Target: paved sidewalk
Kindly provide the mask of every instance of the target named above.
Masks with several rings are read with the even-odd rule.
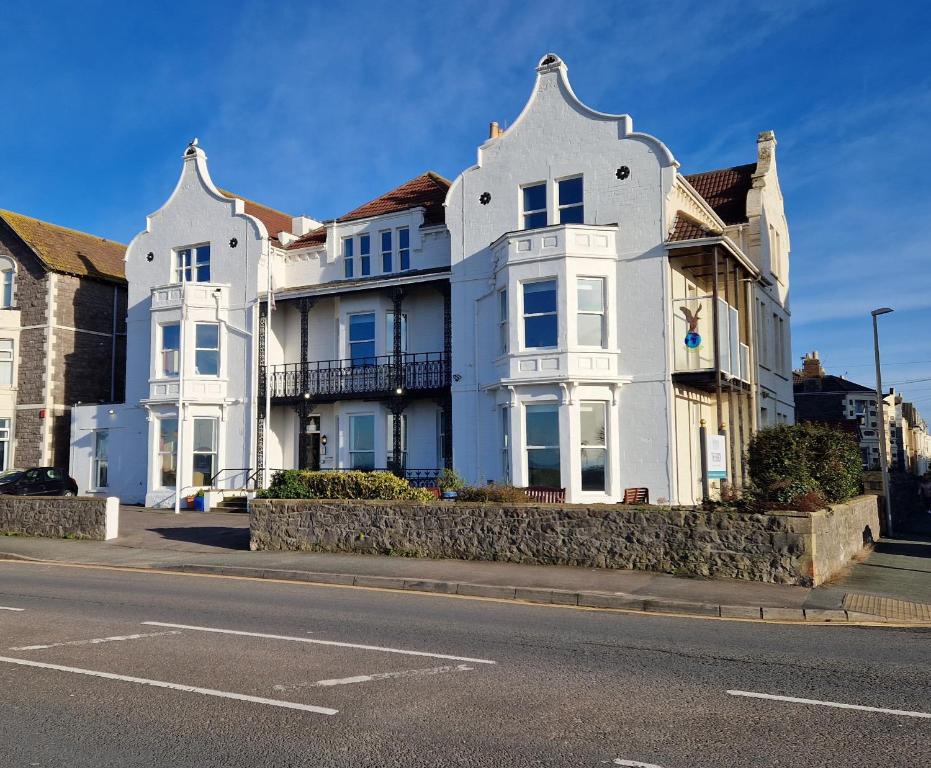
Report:
[[[579,604],[599,603],[603,607],[626,607],[649,610],[674,609],[711,615],[730,615],[804,620],[803,608],[823,619],[846,620],[844,600],[850,594],[862,593],[931,604],[931,543],[917,554],[894,551],[897,542],[882,542],[865,562],[856,565],[837,582],[816,589],[725,579],[684,578],[649,572],[491,562],[419,559],[353,554],[248,551],[248,518],[245,514],[185,511],[177,516],[168,511],[122,507],[119,538],[109,542],[97,542],[0,536],[0,553],[23,558],[85,564],[170,569],[408,589]],[[856,602],[857,606],[889,605],[880,601]],[[596,599],[592,596],[613,596],[613,600]],[[582,602],[581,594],[589,595],[589,603]]]

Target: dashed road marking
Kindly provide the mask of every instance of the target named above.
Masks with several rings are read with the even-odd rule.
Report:
[[[169,635],[177,635],[181,634],[181,630],[173,630],[171,631],[133,634],[129,635],[60,642],[43,645],[38,645],[15,647],[8,648],[9,650],[16,651],[23,651],[42,650],[56,647],[67,646],[71,646],[90,645],[146,638]]]
[[[614,765],[625,766],[632,768],[663,768],[659,765],[642,762],[617,758],[613,762]]]
[[[15,612],[22,612],[26,609],[14,607],[0,606],[0,610],[10,611]]]
[[[280,684],[275,685],[274,689],[280,691],[308,687],[329,687],[389,679],[408,678],[415,678],[461,671],[473,671],[474,668],[464,664],[453,666],[446,666],[390,672],[368,674],[336,679],[321,680],[310,683]]]
[[[753,698],[801,704],[822,706],[845,709],[919,718],[931,719],[931,713],[874,707],[811,699],[735,690],[727,690],[728,694],[733,696]]]
[[[340,647],[389,653],[442,659],[461,662],[493,665],[497,663],[492,660],[457,656],[451,655],[378,646],[282,635],[197,626],[153,621],[145,621],[143,625],[155,626],[213,633],[297,642],[327,646]]]
[[[335,709],[242,694],[182,684],[136,677],[28,660],[0,656],[0,663],[51,670],[112,680],[181,691],[284,708],[305,711],[325,715],[334,715],[339,712]]]

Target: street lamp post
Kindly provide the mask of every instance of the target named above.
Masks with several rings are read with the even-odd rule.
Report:
[[[886,425],[884,413],[884,401],[881,374],[879,342],[877,318],[880,315],[891,313],[893,309],[886,307],[876,309],[871,312],[872,317],[876,376],[876,391],[877,411],[879,426],[880,458],[882,477],[882,489],[885,502],[885,514],[887,535],[892,536],[893,528],[889,482],[889,475],[888,460],[886,452]]]

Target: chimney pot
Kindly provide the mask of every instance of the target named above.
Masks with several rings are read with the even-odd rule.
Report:
[[[491,139],[498,138],[503,132],[500,128],[497,121],[492,121],[489,126],[489,138]]]

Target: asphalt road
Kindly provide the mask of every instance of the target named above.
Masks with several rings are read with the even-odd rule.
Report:
[[[660,617],[332,587],[6,562],[0,562],[0,767],[22,766],[199,766],[660,766],[664,768],[787,766],[931,766],[931,630],[785,625]],[[901,711],[881,712],[730,694],[729,690]]]

